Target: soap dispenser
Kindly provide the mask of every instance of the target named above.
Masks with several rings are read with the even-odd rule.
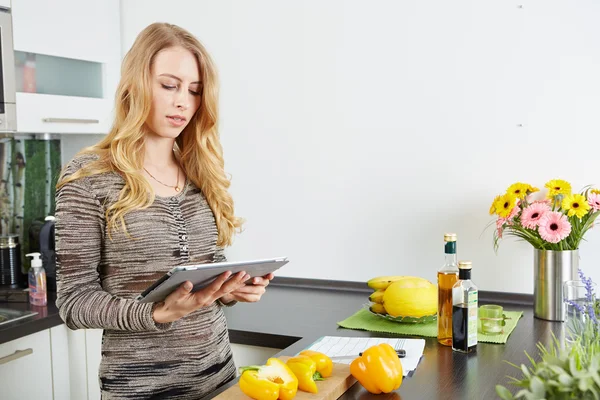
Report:
[[[26,257],[32,257],[31,263],[31,267],[29,271],[29,303],[36,306],[47,306],[47,293],[46,274],[42,265],[41,254],[36,252],[33,253],[26,254]]]

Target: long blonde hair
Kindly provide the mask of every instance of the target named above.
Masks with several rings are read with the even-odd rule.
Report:
[[[154,191],[142,174],[145,138],[145,123],[150,113],[152,97],[151,82],[151,66],[158,51],[179,45],[193,53],[199,62],[202,86],[200,107],[175,142],[175,149],[181,165],[188,177],[203,193],[215,217],[218,230],[217,246],[231,245],[234,233],[241,227],[242,220],[234,215],[233,199],[227,190],[231,184],[224,171],[224,161],[217,127],[218,115],[218,86],[216,68],[205,48],[192,34],[174,24],[154,23],[145,28],[138,36],[123,61],[120,80],[115,99],[115,118],[112,128],[106,137],[94,146],[85,149],[79,154],[97,154],[99,158],[58,182],[57,189],[69,182],[92,175],[115,171],[123,177],[125,184],[117,201],[106,210],[108,234],[119,225],[127,234],[127,229],[124,217],[130,211],[149,207],[154,201]]]

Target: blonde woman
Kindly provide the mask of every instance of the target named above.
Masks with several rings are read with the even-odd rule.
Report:
[[[231,273],[225,273],[206,289],[191,293],[191,282],[186,282],[161,304],[137,303],[135,297],[172,267],[208,258],[217,261],[225,260],[223,250],[241,224],[234,211],[217,131],[218,92],[215,68],[204,47],[188,32],[174,25],[156,23],[141,32],[123,61],[121,78],[116,97],[116,115],[114,125],[105,139],[76,156],[65,168],[57,186],[56,207],[57,262],[59,279],[57,304],[62,318],[70,329],[104,328],[99,379],[103,399],[194,399],[204,396],[236,376],[222,307],[239,301],[258,302],[273,274],[249,282],[244,271],[230,278]]]

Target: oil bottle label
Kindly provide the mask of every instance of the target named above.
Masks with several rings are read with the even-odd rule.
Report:
[[[477,344],[478,307],[478,291],[468,292],[468,315],[467,330],[468,334],[467,343],[467,347],[473,346]]]

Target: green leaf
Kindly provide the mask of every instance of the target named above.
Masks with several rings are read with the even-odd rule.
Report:
[[[570,387],[573,383],[574,379],[570,376],[565,372],[565,373],[560,374],[558,378],[560,383],[564,386],[568,386]]]
[[[514,399],[514,398],[509,390],[505,387],[500,385],[496,385],[496,387],[495,387],[497,395],[503,400],[510,400]]]
[[[521,369],[523,373],[527,378],[531,378],[531,375],[528,368],[523,364],[521,365]]]

